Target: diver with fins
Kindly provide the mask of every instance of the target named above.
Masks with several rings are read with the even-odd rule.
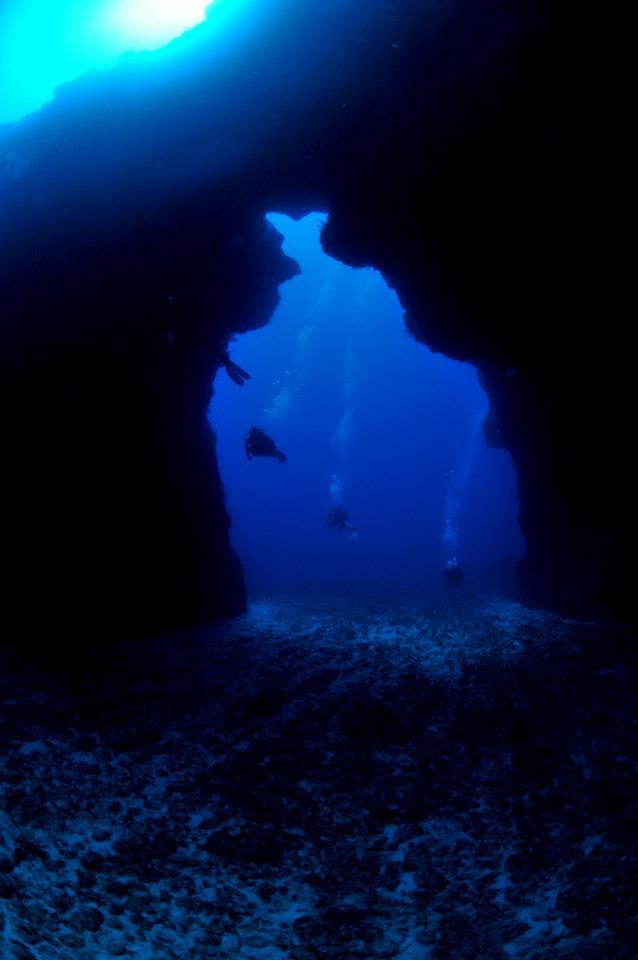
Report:
[[[229,352],[219,350],[214,352],[220,360],[228,375],[235,384],[239,386],[244,386],[245,382],[250,378],[250,374],[229,358]]]
[[[447,585],[447,591],[448,595],[452,594],[454,590],[462,588],[464,578],[464,572],[457,558],[453,557],[446,562],[442,576]]]
[[[252,426],[244,440],[244,446],[247,457],[249,460],[255,457],[268,457],[275,458],[281,463],[285,463],[287,459],[286,455],[279,450],[273,439],[266,434],[260,427]]]
[[[229,350],[211,345],[203,331],[196,328],[193,330],[180,332],[179,340],[183,341],[196,349],[200,349],[214,358],[223,366],[231,380],[238,386],[244,386],[245,382],[251,378],[250,374],[230,359]],[[171,326],[165,326],[165,332],[168,348],[172,352],[178,338]]]
[[[350,522],[348,512],[342,506],[335,506],[328,512],[327,519],[328,526],[333,530],[338,531],[354,531],[354,525]]]

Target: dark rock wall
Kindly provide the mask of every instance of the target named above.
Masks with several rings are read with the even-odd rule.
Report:
[[[413,334],[447,355],[477,363],[491,398],[490,438],[511,449],[520,478],[521,520],[529,549],[523,573],[528,600],[572,610],[607,608],[624,615],[631,604],[624,561],[634,537],[633,472],[626,462],[632,407],[630,357],[623,347],[614,240],[622,190],[616,168],[618,104],[611,7],[571,2],[307,2],[272,0],[257,5],[240,27],[215,19],[156,58],[138,57],[63,89],[51,107],[0,133],[0,308],[3,317],[2,386],[7,469],[1,481],[7,594],[28,612],[98,611],[104,617],[163,623],[233,612],[244,602],[241,574],[228,544],[228,522],[206,414],[218,349],[232,332],[266,323],[277,299],[277,286],[295,271],[262,217],[266,211],[330,210],[324,241],[327,252],[351,264],[376,266],[399,292]]]
[[[5,465],[3,478],[5,586],[10,603],[18,602],[20,619],[79,622],[156,626],[240,612],[245,601],[240,563],[227,542],[229,525],[207,412],[212,393],[212,380],[230,331],[267,321],[278,301],[277,286],[295,273],[295,265],[281,253],[279,236],[263,219],[221,230],[222,244],[216,234],[226,214],[219,209],[214,231],[192,220],[190,226],[207,255],[190,262],[188,279],[177,276],[169,263],[178,258],[179,238],[164,232],[171,228],[159,219],[147,230],[140,231],[104,263],[90,256],[64,273],[58,268],[33,289],[27,274],[14,302],[24,325],[8,334],[3,348],[4,437]],[[165,240],[154,243],[154,230]]]

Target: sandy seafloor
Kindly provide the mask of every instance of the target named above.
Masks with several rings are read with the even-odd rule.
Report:
[[[150,638],[96,654],[53,652],[46,667],[3,662],[0,685],[0,958],[98,960],[108,957],[204,960],[372,960],[378,958],[461,960],[636,960],[638,956],[638,879],[636,645],[627,630],[573,622],[506,603],[442,604],[439,609],[393,603],[263,601],[233,623]]]

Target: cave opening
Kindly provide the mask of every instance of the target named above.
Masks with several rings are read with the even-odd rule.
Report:
[[[325,255],[319,237],[326,216],[315,212],[298,221],[276,213],[267,218],[284,237],[284,251],[298,262],[301,273],[281,288],[281,302],[268,326],[236,337],[230,345],[231,359],[251,374],[241,390],[222,369],[216,378],[209,418],[217,436],[219,463],[232,523],[231,539],[244,567],[249,597],[291,595],[419,597],[434,601],[446,594],[441,574],[447,562],[457,557],[465,573],[462,596],[516,596],[516,568],[525,550],[517,519],[516,476],[509,453],[488,447],[482,428],[489,404],[474,367],[434,353],[411,338],[398,297],[373,269],[352,269]],[[247,458],[243,440],[253,425],[263,429],[288,459],[282,464],[276,456]],[[328,513],[336,507],[348,511],[347,525],[341,530],[330,529]]]

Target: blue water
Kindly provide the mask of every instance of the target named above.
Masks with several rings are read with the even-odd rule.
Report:
[[[267,327],[239,337],[231,344],[231,357],[251,374],[251,380],[240,390],[222,369],[216,379],[211,418],[217,434],[220,466],[233,523],[232,540],[243,561],[250,591],[328,590],[436,595],[442,591],[441,570],[448,557],[457,556],[466,573],[464,592],[509,592],[524,548],[517,521],[516,476],[508,453],[488,448],[481,429],[488,403],[474,367],[437,355],[412,339],[405,327],[400,302],[375,270],[352,270],[324,255],[320,247],[321,214],[314,214],[299,222],[274,214],[269,219],[285,237],[284,250],[298,262],[303,273],[281,288],[281,304]],[[246,460],[242,440],[252,425],[262,426],[289,458],[283,465],[272,459]],[[335,503],[348,509],[354,532],[335,533],[328,528],[325,517]]]

